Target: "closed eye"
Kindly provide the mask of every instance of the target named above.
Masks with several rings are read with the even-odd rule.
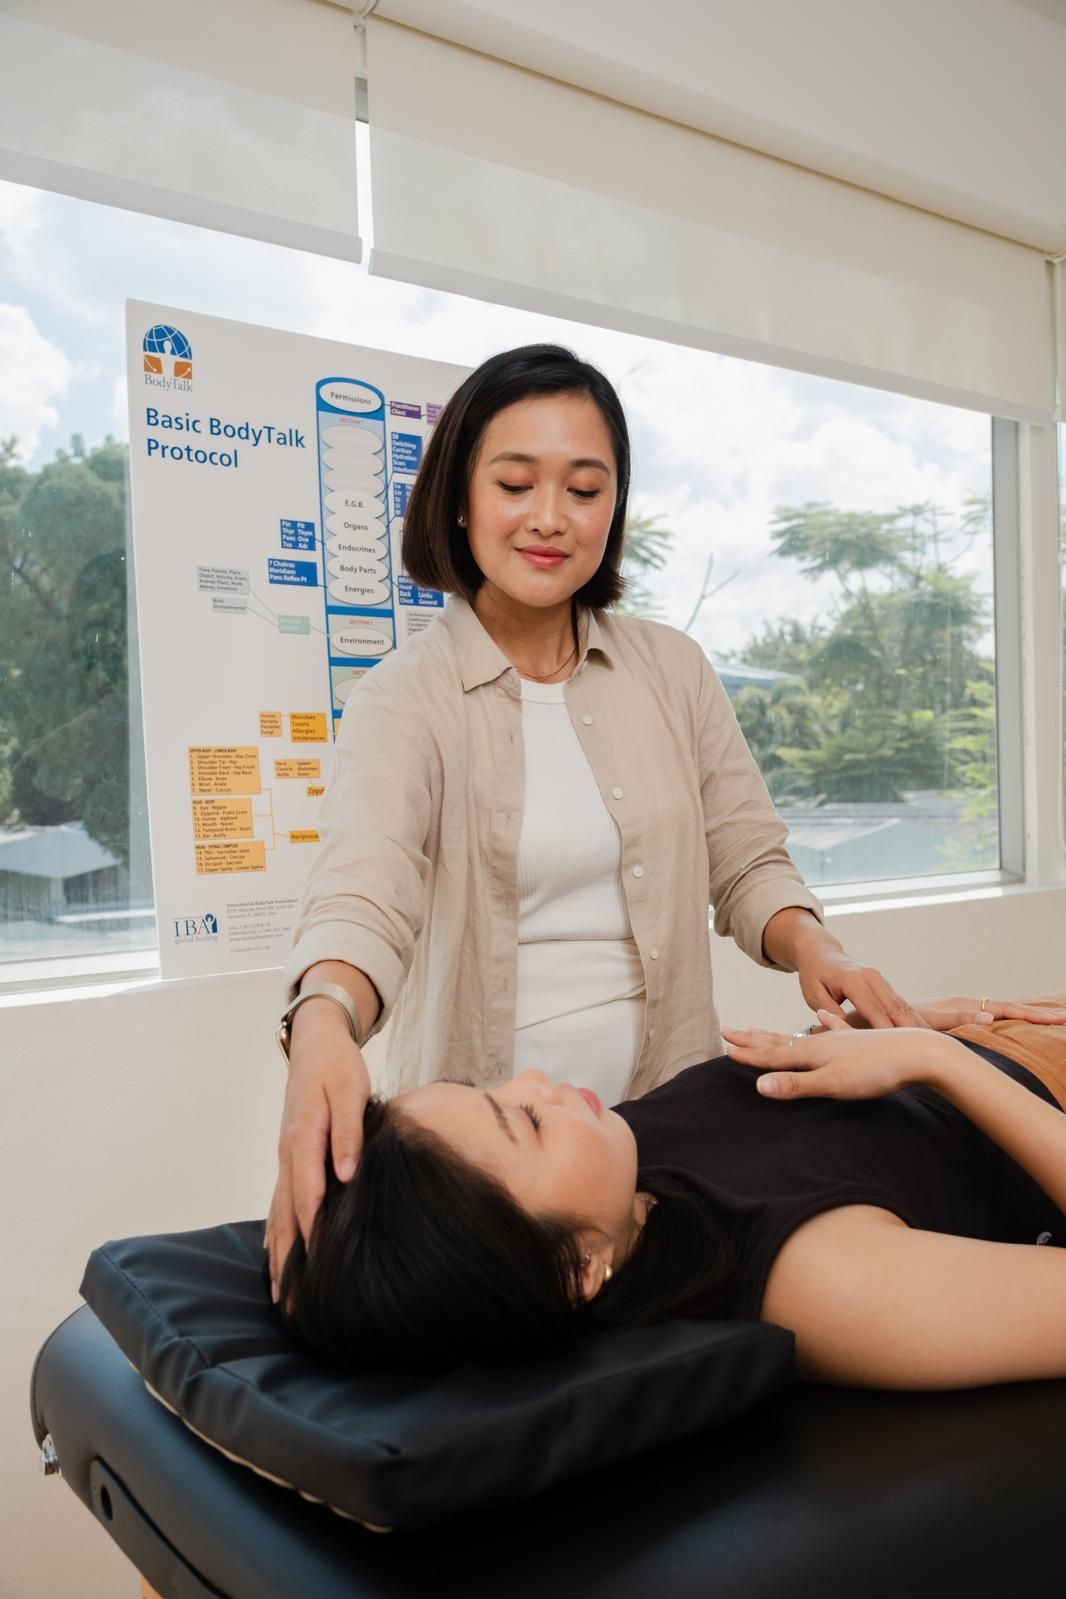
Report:
[[[509,483],[502,480],[497,480],[500,488],[510,495],[516,495],[528,492],[531,486],[527,485]],[[583,501],[588,501],[599,496],[601,492],[600,488],[588,489],[579,489],[575,487],[570,490],[573,495]]]
[[[542,1118],[531,1105],[526,1104],[520,1107],[528,1116],[534,1128],[538,1131],[542,1124]]]

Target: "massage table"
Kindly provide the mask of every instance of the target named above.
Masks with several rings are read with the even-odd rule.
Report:
[[[797,1383],[728,1424],[514,1505],[421,1532],[371,1532],[225,1458],[155,1400],[91,1309],[83,1306],[52,1333],[39,1354],[32,1378],[32,1417],[43,1469],[66,1483],[161,1599],[560,1599],[922,1599],[1048,1599],[1065,1588],[1062,1507],[1066,1491],[1066,1380],[945,1393],[901,1394],[829,1389]]]

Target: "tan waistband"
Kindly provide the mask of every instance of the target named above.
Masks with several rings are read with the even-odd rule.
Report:
[[[1026,1068],[1048,1088],[1062,1108],[1066,1111],[1066,1026],[1044,1024],[1021,1021],[1003,1020],[987,1025],[966,1025],[952,1030],[953,1037],[983,1045],[1004,1055]],[[1042,996],[1042,1003],[1066,1004],[1066,995]]]

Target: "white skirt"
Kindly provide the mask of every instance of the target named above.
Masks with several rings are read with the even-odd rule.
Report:
[[[552,941],[519,945],[514,1073],[537,1068],[554,1080],[592,1089],[607,1106],[621,1102],[637,1062],[643,1039],[645,1003],[644,974],[633,939]]]

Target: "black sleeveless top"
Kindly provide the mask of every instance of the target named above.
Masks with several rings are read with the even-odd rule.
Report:
[[[644,1097],[615,1107],[635,1133],[641,1170],[663,1169],[690,1181],[712,1200],[741,1246],[733,1314],[756,1320],[770,1269],[782,1245],[800,1225],[821,1212],[847,1205],[875,1205],[895,1213],[910,1227],[994,1241],[1066,1245],[1066,1217],[1014,1161],[942,1096],[924,1087],[908,1088],[877,1100],[851,1101],[813,1099],[779,1102],[762,1097],[755,1087],[758,1071],[723,1056],[689,1068]],[[1057,1104],[1048,1089],[1025,1068],[981,1045],[965,1046],[1049,1103]]]

